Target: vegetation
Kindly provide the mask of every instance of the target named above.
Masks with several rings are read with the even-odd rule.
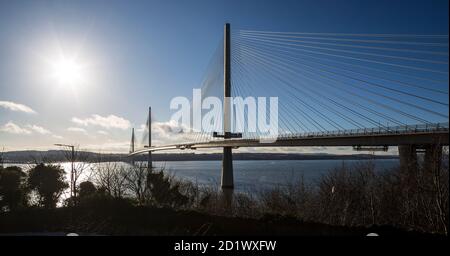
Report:
[[[64,190],[69,187],[68,183],[65,180],[65,175],[64,171],[60,166],[52,165],[46,165],[41,163],[30,169],[28,174],[27,185],[30,190],[36,194],[37,198],[37,204],[42,207],[50,209],[55,207]]]
[[[13,211],[24,205],[25,201],[26,190],[23,186],[23,182],[26,175],[19,167],[13,166],[5,168],[0,166],[0,209],[8,210]]]
[[[70,210],[73,221],[77,220],[75,229],[87,231],[112,233],[143,232],[147,234],[153,232],[159,233],[172,232],[177,234],[194,232],[210,233],[214,230],[228,230],[238,223],[250,223],[255,220],[254,232],[273,232],[272,227],[260,231],[257,225],[277,225],[284,222],[287,233],[298,234],[309,230],[306,223],[321,223],[325,225],[360,228],[365,227],[387,226],[433,234],[448,234],[449,206],[449,180],[448,161],[444,160],[442,168],[431,168],[421,166],[413,170],[405,170],[397,168],[381,172],[374,170],[374,165],[369,163],[350,166],[342,165],[321,178],[317,184],[308,184],[301,179],[285,186],[270,190],[235,194],[230,208],[228,203],[217,188],[205,187],[175,179],[161,170],[149,170],[143,164],[125,165],[115,162],[101,163],[90,166],[90,176],[77,186],[78,195],[74,201],[66,200],[66,206],[56,209],[61,214]],[[47,164],[37,164],[25,173],[17,167],[0,168],[0,203],[4,218],[14,218],[6,214],[15,212],[17,217],[27,210],[40,215],[45,214],[36,210],[55,209],[68,185],[64,178],[64,172],[59,166]],[[214,216],[225,222],[214,227]],[[161,221],[173,231],[164,230],[157,220]],[[144,211],[163,215],[145,215]],[[201,228],[195,224],[204,220]],[[121,230],[111,230],[111,224]],[[0,213],[0,229],[3,222]],[[174,219],[168,224],[168,216]],[[152,231],[143,231],[144,226]],[[222,218],[229,218],[233,218],[236,222]],[[293,230],[294,226],[304,230]],[[443,156],[448,160],[448,152]],[[184,220],[176,220],[177,216]]]

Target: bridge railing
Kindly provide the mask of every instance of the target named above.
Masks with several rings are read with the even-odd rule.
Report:
[[[411,133],[430,132],[449,131],[449,123],[447,122],[445,123],[436,123],[416,125],[391,126],[387,127],[379,127],[359,129],[341,130],[321,132],[310,132],[298,134],[285,134],[278,136],[278,139],[287,139],[306,138],[311,137],[348,136],[373,135],[380,134],[402,134]]]
[[[295,139],[325,137],[354,136],[375,135],[404,134],[409,134],[429,132],[436,132],[449,131],[449,123],[447,122],[445,123],[435,123],[419,125],[405,125],[401,126],[379,127],[360,129],[341,130],[321,132],[312,132],[297,134],[283,134],[278,136],[276,140],[284,140]],[[189,144],[194,144],[191,142],[186,142],[185,146],[183,143],[175,145],[181,149],[189,148]],[[248,139],[243,138],[243,140],[255,140],[254,138],[252,139],[248,138]],[[210,142],[216,141],[214,137]]]

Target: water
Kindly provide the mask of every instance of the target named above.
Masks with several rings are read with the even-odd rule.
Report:
[[[352,166],[359,164],[367,163],[367,160],[265,160],[260,160],[256,161],[233,161],[235,189],[244,191],[248,189],[271,188],[288,184],[302,179],[306,182],[314,184],[324,175],[328,173],[336,167],[340,167],[343,163],[348,166]],[[167,162],[165,163],[157,162],[153,164],[157,167],[164,167],[166,171],[176,177],[191,181],[201,185],[220,186],[221,165],[221,161],[181,161],[179,162]],[[399,164],[398,159],[380,159],[371,161],[375,166],[375,170],[380,171],[392,168]]]
[[[302,178],[307,183],[315,184],[323,175],[328,173],[335,168],[339,167],[343,164],[350,166],[367,163],[369,160],[276,160],[238,161],[233,161],[234,167],[234,172],[235,190],[244,192],[255,189],[268,189],[292,183]],[[154,166],[158,168],[162,168],[169,174],[174,176],[179,179],[190,181],[202,186],[202,185],[219,187],[220,183],[221,165],[221,161],[174,161],[172,162],[154,162]],[[375,170],[380,171],[389,169],[398,165],[398,159],[376,159],[371,161],[375,166]],[[70,181],[70,176],[71,164],[67,162],[60,163],[67,173],[66,179]],[[88,179],[90,175],[90,166],[86,166],[86,169],[78,181],[78,183]],[[26,169],[28,165],[18,165]],[[121,163],[120,164],[127,165],[127,163]]]

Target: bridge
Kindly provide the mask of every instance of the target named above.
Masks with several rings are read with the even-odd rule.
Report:
[[[448,100],[448,35],[363,34],[312,33],[239,30],[231,34],[230,24],[224,26],[224,35],[209,65],[202,84],[202,97],[215,96],[223,99],[223,119],[209,120],[214,125],[206,130],[183,131],[185,141],[166,145],[152,145],[152,116],[150,107],[141,147],[137,146],[133,129],[129,156],[148,153],[148,166],[152,166],[151,152],[167,150],[193,150],[207,148],[223,148],[222,173],[221,187],[225,190],[234,188],[233,174],[232,149],[248,147],[350,146],[357,150],[386,150],[391,146],[398,146],[401,167],[410,169],[417,168],[417,152],[425,152],[424,164],[431,168],[440,168],[442,148],[449,143]],[[235,109],[236,115],[229,97],[270,96],[279,96],[279,134],[269,143],[263,140],[268,135],[260,130],[251,132],[248,128],[241,132],[236,132],[238,126],[249,116],[248,109]],[[237,119],[232,123],[234,114]]]

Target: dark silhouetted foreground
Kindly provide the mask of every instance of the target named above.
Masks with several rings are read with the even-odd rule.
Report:
[[[420,166],[413,170],[394,169],[376,172],[372,163],[349,166],[343,165],[323,177],[315,184],[305,184],[302,179],[276,189],[235,194],[231,206],[225,201],[218,189],[205,187],[174,179],[161,170],[149,170],[143,165],[125,165],[115,162],[93,165],[89,179],[77,184],[77,198],[62,200],[61,196],[67,185],[61,168],[57,165],[39,164],[24,172],[18,167],[0,168],[0,233],[46,232],[75,232],[95,234],[116,235],[234,235],[242,234],[263,235],[364,235],[371,232],[387,235],[448,234],[449,203],[448,156],[446,151],[442,167],[432,171]]]

